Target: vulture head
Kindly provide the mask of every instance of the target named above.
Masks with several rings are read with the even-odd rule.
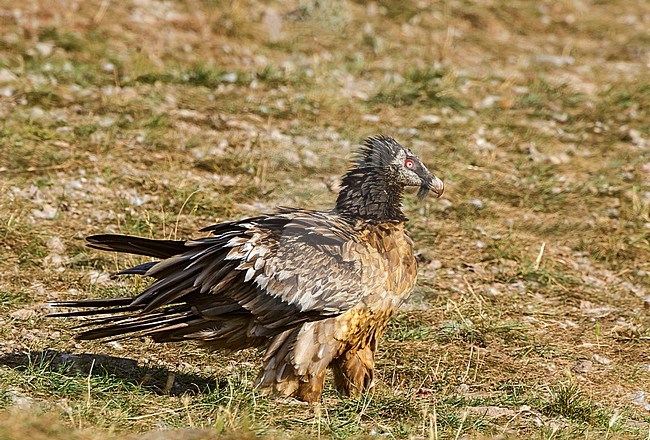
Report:
[[[422,198],[431,190],[437,198],[444,193],[444,184],[439,178],[432,174],[417,156],[409,149],[401,145],[395,139],[381,135],[367,138],[362,147],[356,164],[359,169],[372,169],[389,177],[392,183],[406,187],[419,187],[418,197]]]

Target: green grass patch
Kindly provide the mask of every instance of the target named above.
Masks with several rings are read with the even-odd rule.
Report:
[[[420,105],[429,107],[433,106],[438,107],[447,107],[458,110],[463,109],[464,105],[458,100],[450,95],[452,88],[451,81],[453,81],[447,72],[430,68],[423,69],[413,69],[407,72],[405,78],[401,81],[387,84],[384,88],[371,98],[369,102],[375,104],[387,104],[398,107],[403,106]]]

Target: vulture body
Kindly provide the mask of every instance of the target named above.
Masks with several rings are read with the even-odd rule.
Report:
[[[148,256],[158,259],[122,271],[118,275],[135,274],[153,278],[154,282],[136,297],[55,302],[51,306],[77,309],[52,315],[61,317],[86,316],[91,319],[81,326],[89,328],[77,335],[77,339],[116,339],[149,336],[158,342],[197,340],[210,349],[238,350],[251,347],[264,348],[263,366],[257,380],[258,386],[309,402],[320,401],[328,366],[333,370],[336,387],[342,395],[356,395],[372,386],[374,358],[379,339],[391,317],[409,295],[415,283],[417,271],[412,242],[405,233],[406,218],[401,211],[402,192],[406,186],[417,186],[421,197],[431,190],[439,197],[443,191],[443,183],[430,173],[418,158],[391,138],[379,136],[367,139],[350,171],[344,177],[335,208],[327,212],[284,207],[272,214],[214,225],[203,229],[211,236],[189,240],[156,240],[120,235],[97,235],[86,238],[92,248]]]

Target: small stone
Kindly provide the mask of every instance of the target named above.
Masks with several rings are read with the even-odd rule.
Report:
[[[46,204],[40,209],[33,209],[32,214],[35,218],[42,219],[51,219],[55,218],[57,213],[57,209],[51,205]]]
[[[646,410],[650,411],[650,403],[647,402],[646,399],[644,391],[637,391],[637,392],[630,394],[629,397],[633,404],[640,406]]]
[[[549,54],[539,54],[534,57],[537,62],[545,64],[551,64],[555,66],[560,67],[574,64],[575,60],[573,56],[561,56]]]
[[[51,253],[43,259],[43,265],[50,266],[54,268],[61,268],[70,261],[67,258],[57,253]]]
[[[482,209],[484,208],[484,204],[481,200],[477,199],[473,199],[468,202],[477,209]]]
[[[123,350],[124,348],[122,344],[121,344],[117,341],[111,341],[106,344],[108,345],[114,349],[117,350]]]
[[[435,115],[424,115],[420,117],[419,116],[419,121],[422,122],[434,125],[439,124],[442,120],[443,119],[439,116]]]
[[[486,291],[485,294],[492,296],[498,296],[502,295],[502,291],[493,286],[489,286]]]
[[[34,399],[25,395],[17,389],[12,388],[7,391],[7,395],[11,398],[11,402],[13,406],[22,409],[27,409],[33,405]]]
[[[36,315],[37,314],[35,310],[29,309],[20,309],[13,312],[8,315],[12,318],[20,320],[26,320]]]
[[[571,159],[569,155],[563,152],[560,153],[548,156],[548,160],[553,164],[556,165],[570,163]]]
[[[88,272],[89,280],[91,284],[104,285],[109,285],[110,283],[110,275],[107,273],[102,273],[98,271],[97,271],[92,270]]]
[[[237,82],[238,78],[238,74],[234,72],[230,72],[232,73],[227,73],[222,76],[222,80],[229,83],[233,83]]]
[[[599,364],[604,365],[608,365],[612,363],[611,359],[608,358],[597,354],[594,354],[592,357],[593,360]]]
[[[498,102],[502,100],[502,96],[491,95],[486,97],[482,100],[481,101],[477,107],[480,108],[489,108],[493,106]]]
[[[99,120],[99,125],[103,128],[107,128],[113,126],[117,122],[117,118],[116,118],[112,116],[105,116]]]
[[[587,374],[592,372],[593,370],[593,362],[592,362],[588,360],[583,360],[574,365],[572,369],[572,370],[577,373],[582,374]]]
[[[43,57],[48,57],[52,54],[54,47],[55,46],[51,43],[47,42],[39,42],[34,46],[39,55]]]
[[[193,110],[189,109],[179,109],[173,113],[181,119],[183,119],[194,122],[202,122],[208,119],[207,115],[198,111]]]
[[[13,74],[10,70],[6,69],[0,69],[0,83],[6,83],[16,81],[17,79],[16,75]]]
[[[588,301],[584,300],[580,302],[580,311],[585,315],[596,318],[600,318],[605,317],[609,315],[615,310],[610,307],[606,306],[598,306]]]
[[[631,138],[633,144],[639,146],[643,147],[647,146],[648,142],[641,134],[641,132],[635,129],[630,129],[628,133],[630,138]]]
[[[29,118],[32,119],[40,119],[44,117],[45,115],[45,111],[39,107],[35,107],[30,110],[29,114]]]
[[[51,252],[55,252],[61,254],[65,252],[65,247],[63,243],[59,237],[53,236],[47,241],[46,245]]]
[[[280,41],[282,38],[282,31],[283,19],[281,14],[277,10],[270,8],[265,12],[263,19],[263,25],[268,35],[269,41],[274,42]]]

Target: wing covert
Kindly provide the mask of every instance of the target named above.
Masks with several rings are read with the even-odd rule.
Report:
[[[361,253],[365,250],[352,226],[335,218],[331,214],[313,211],[284,209],[272,216],[262,216],[242,221],[223,223],[205,229],[213,232],[213,236],[187,241],[185,245],[186,251],[151,266],[145,274],[158,279],[135,299],[133,305],[146,304],[145,312],[185,298],[192,302],[198,296],[202,298],[196,312],[203,315],[207,297],[214,295],[217,302],[229,299],[254,315],[258,322],[268,328],[277,328],[300,321],[320,319],[340,314],[357,304],[363,294]]]
[[[356,248],[355,233],[351,226],[335,222],[325,214],[305,211],[284,214],[286,222],[280,226],[277,222],[270,228],[264,221],[247,224],[246,229],[226,243],[227,253],[223,261],[231,267],[230,275],[223,278],[219,275],[203,278],[201,290],[229,296],[265,323],[277,323],[285,321],[293,313],[328,316],[339,314],[355,305],[360,298],[362,291],[362,266],[360,261],[350,249]]]

